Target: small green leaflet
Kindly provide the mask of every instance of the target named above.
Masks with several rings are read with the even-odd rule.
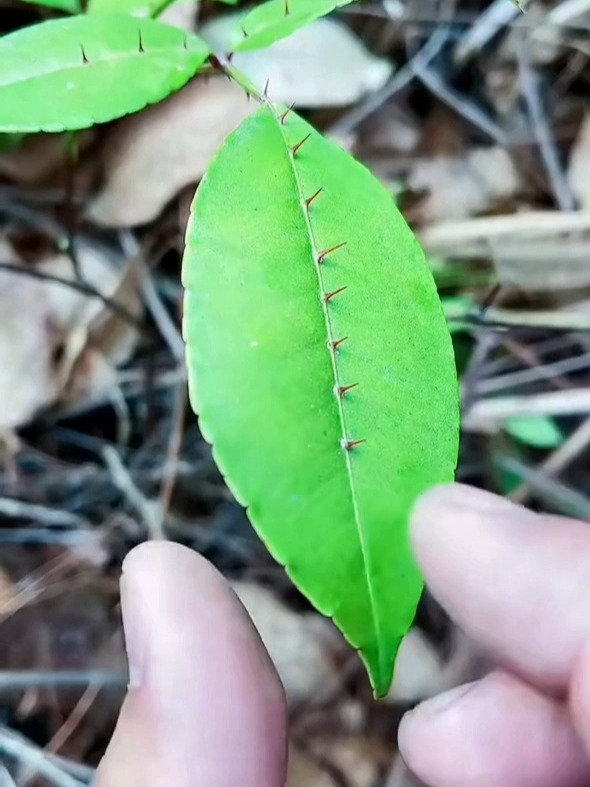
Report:
[[[188,230],[182,278],[186,289],[184,318],[191,400],[206,439],[212,443],[215,459],[271,552],[320,611],[332,617],[351,643],[360,650],[378,697],[389,691],[397,648],[412,623],[423,583],[409,547],[408,518],[416,497],[432,485],[453,480],[458,448],[459,420],[458,391],[452,344],[433,279],[418,243],[388,193],[366,169],[291,111],[281,115],[266,103],[227,139],[198,189]]]
[[[80,0],[22,0],[25,2],[59,10],[73,14],[77,14],[81,12],[81,5]]]
[[[11,132],[59,131],[81,129],[137,111],[181,88],[198,70],[210,54],[208,47],[200,38],[153,20],[142,20],[124,15],[98,14],[53,20],[25,28],[0,39],[0,131]]]
[[[243,17],[241,34],[237,33],[236,44],[232,48],[234,52],[255,50],[269,46],[279,40],[288,36],[313,21],[330,13],[338,7],[349,4],[353,0],[270,0],[253,9]]]
[[[563,434],[556,424],[554,419],[550,417],[542,415],[535,416],[523,416],[510,418],[504,422],[504,428],[509,434],[520,442],[524,443],[532,447],[540,449],[550,449],[555,448],[562,444],[564,439]]]

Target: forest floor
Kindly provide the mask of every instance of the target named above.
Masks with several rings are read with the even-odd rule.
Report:
[[[384,702],[374,703],[361,663],[326,621],[314,612],[267,553],[223,482],[188,404],[182,339],[180,266],[187,215],[194,190],[221,141],[253,109],[239,88],[220,76],[199,77],[158,107],[76,135],[76,145],[67,135],[0,136],[0,754],[18,786],[89,784],[114,726],[127,678],[120,623],[118,580],[122,559],[136,543],[164,536],[203,553],[233,582],[273,657],[287,691],[291,720],[291,762],[288,787],[404,787],[415,785],[395,751],[395,728],[403,712],[421,699],[469,678],[480,668],[479,657],[427,596],[401,656],[393,691]],[[530,0],[520,8],[509,0],[371,0],[351,5],[292,39],[243,58],[242,67],[278,100],[294,104],[315,126],[351,151],[390,189],[426,249],[451,328],[461,380],[463,432],[458,478],[541,510],[590,520],[590,8],[589,0]],[[180,1],[165,12],[168,23],[220,38],[235,9],[220,3]],[[48,11],[19,0],[0,0],[0,34],[42,19]]]

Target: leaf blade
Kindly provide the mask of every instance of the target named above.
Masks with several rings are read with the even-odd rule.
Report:
[[[187,343],[191,397],[204,434],[238,499],[248,506],[250,518],[276,558],[285,565],[295,582],[323,613],[332,616],[354,646],[360,649],[378,696],[387,693],[396,651],[414,616],[423,584],[408,545],[408,512],[418,494],[432,484],[452,480],[458,441],[458,399],[452,347],[430,272],[416,242],[387,193],[367,171],[291,112],[283,121],[266,105],[229,137],[198,190],[188,231],[183,276],[186,291],[184,331]],[[343,449],[342,440],[366,440],[349,451]],[[393,260],[400,280],[391,283]],[[344,338],[335,355],[329,347]],[[359,383],[342,395],[338,388]],[[391,313],[393,326],[382,318]],[[305,202],[322,189],[308,206]]]
[[[236,45],[232,48],[234,52],[244,52],[262,48],[270,45],[281,39],[286,37],[313,21],[332,12],[337,8],[348,4],[354,0],[269,0],[247,13],[242,20],[242,36],[236,40]]]
[[[160,100],[181,87],[193,76],[209,55],[209,48],[197,36],[188,36],[182,31],[153,20],[135,18],[123,15],[97,14],[48,21],[0,38],[0,131],[13,132],[58,131],[80,129],[134,112]],[[34,59],[29,56],[32,50],[38,54]]]
[[[73,14],[81,13],[81,7],[80,0],[24,0],[26,3],[40,5],[50,8]]]

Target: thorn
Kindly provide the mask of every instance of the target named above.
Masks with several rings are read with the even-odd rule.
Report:
[[[318,264],[322,264],[327,256],[331,253],[347,245],[347,242],[343,242],[336,245],[319,253],[317,260]]]
[[[294,157],[311,136],[311,132],[306,136],[298,143],[292,148],[291,147],[291,152]]]
[[[235,54],[233,51],[226,53],[226,59],[229,64],[231,64]],[[231,76],[227,75],[230,79],[231,81]]]
[[[343,292],[343,291],[347,289],[347,285],[342,287],[336,290],[325,294],[324,299],[325,302],[327,303],[339,294]]]
[[[90,62],[85,52],[84,46],[81,44],[80,46],[82,54],[83,63],[86,64],[87,64]]]
[[[241,30],[243,34],[244,38],[246,38],[248,37],[248,33],[247,32],[243,26],[244,25],[240,25]]]
[[[295,103],[296,102],[292,102],[287,108],[280,117],[279,119],[282,126],[285,122],[287,115],[293,110]]]
[[[285,0],[285,16],[287,16],[291,13],[290,12],[289,0]]]
[[[343,449],[349,452],[351,451],[359,445],[367,441],[364,439],[354,441],[345,438],[341,442]]]
[[[142,33],[140,28],[138,31],[139,43],[139,47],[138,51],[141,53],[145,53],[145,49],[143,44]],[[185,40],[185,45],[186,43],[186,38]]]
[[[344,337],[340,339],[329,343],[329,347],[335,352],[338,352],[339,347],[346,341],[347,341],[348,337]]]
[[[183,43],[183,48],[186,50],[188,50],[188,36],[185,35]]]
[[[264,99],[268,99],[268,97],[269,79],[267,79],[265,85],[263,92],[263,97]]]
[[[323,187],[320,187],[313,195],[305,200],[305,204],[308,210],[310,206],[320,194],[324,191]]]
[[[358,387],[359,383],[349,385],[345,386],[335,386],[335,392],[337,396],[341,399],[351,390]]]

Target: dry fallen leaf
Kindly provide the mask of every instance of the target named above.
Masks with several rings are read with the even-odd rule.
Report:
[[[7,270],[0,270],[0,310],[2,317],[0,328],[0,400],[4,402],[0,418],[0,430],[12,430],[25,423],[41,409],[57,401],[72,382],[72,374],[92,339],[92,327],[101,323],[106,307],[99,298],[91,298],[64,284],[36,279],[26,274],[29,265],[32,271],[71,280],[75,279],[71,261],[65,254],[48,254],[34,263],[24,263],[6,235],[0,239],[0,262],[14,266],[25,274],[15,274]],[[94,287],[105,296],[115,296],[125,275],[102,250],[87,243],[79,243],[78,252],[81,273],[86,283]],[[133,346],[126,323],[116,339],[112,327],[108,342],[104,344],[104,354],[121,361]],[[94,380],[87,374],[84,386],[79,378],[76,384],[79,392],[90,388]],[[136,290],[129,302],[138,313],[140,305]],[[96,352],[101,334],[98,330]]]
[[[313,613],[302,614],[289,610],[269,589],[250,583],[237,582],[233,584],[234,589],[253,621],[276,667],[290,702],[297,702],[315,697],[318,692],[326,693],[337,684],[337,673],[334,656],[343,646],[342,640],[334,627],[325,619]]]
[[[570,188],[581,209],[590,209],[590,111],[586,115],[581,125],[576,139],[570,154],[567,176]]]
[[[414,703],[443,692],[461,683],[468,682],[483,673],[486,668],[479,653],[463,633],[458,629],[453,630],[450,652],[445,659],[419,629],[413,627],[403,641],[397,659],[393,685],[386,699],[390,703]]]
[[[590,239],[582,237],[558,237],[552,238],[548,237],[518,240],[502,239],[490,246],[493,250],[493,261],[501,284],[516,286],[525,291],[536,292],[542,291],[553,292],[560,290],[579,290],[590,285],[590,267],[588,263],[590,256]]]
[[[463,218],[480,213],[488,209],[497,201],[508,198],[515,194],[520,186],[520,179],[515,167],[506,151],[498,147],[473,149],[463,157],[444,156],[420,159],[414,165],[407,179],[407,185],[410,190],[416,192],[426,192],[426,195],[413,210],[413,219],[420,223],[427,224],[446,220]]]
[[[327,763],[345,778],[348,787],[372,787],[380,782],[379,775],[385,767],[389,766],[393,751],[393,746],[386,745],[378,738],[373,739],[362,735],[349,735],[332,738],[318,738],[310,741],[310,748],[318,761]]]
[[[69,157],[66,134],[38,134],[27,136],[18,146],[11,150],[0,154],[0,176],[16,182],[31,185],[51,180],[51,185],[55,187],[55,181],[66,169]],[[96,133],[92,130],[77,133],[78,153],[83,153],[96,138]]]
[[[335,782],[326,770],[322,768],[308,756],[304,753],[292,746],[289,751],[289,756],[287,780],[286,787],[337,787]]]
[[[366,93],[377,90],[383,86],[392,72],[391,62],[373,56],[347,27],[330,19],[320,19],[269,47],[252,52],[236,53],[232,61],[236,67],[245,72],[259,89],[263,90],[268,81],[268,95],[272,100],[309,108],[322,108],[343,106],[354,103]],[[240,13],[217,18],[203,27],[200,33],[217,52],[225,52],[231,44],[235,30],[239,28]]]
[[[396,702],[412,702],[434,694],[440,689],[441,682],[444,678],[444,664],[441,657],[435,648],[419,629],[414,628],[410,631],[402,642],[397,659],[393,685],[387,699]]]
[[[104,185],[88,209],[88,217],[97,224],[120,227],[144,224],[157,217],[167,203],[189,184],[197,182],[203,175],[211,159],[225,138],[254,109],[242,89],[223,77],[194,80],[184,89],[163,102],[122,120],[106,139],[104,159]]]
[[[395,761],[386,783],[385,787],[427,787],[409,772],[400,756],[398,756]]]

